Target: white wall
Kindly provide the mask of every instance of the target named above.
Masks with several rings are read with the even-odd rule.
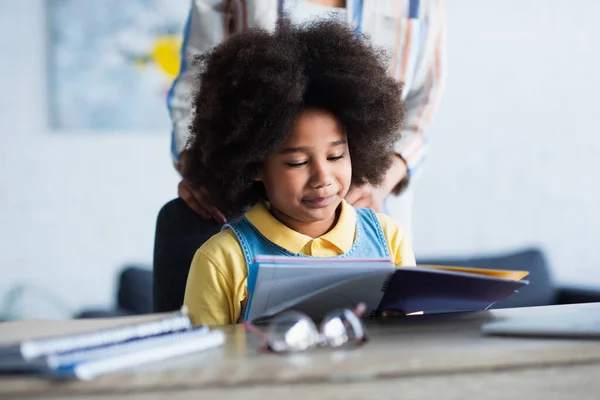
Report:
[[[106,133],[96,134],[50,132],[47,128],[45,42],[46,38],[44,0],[21,0],[17,1],[2,1],[0,5],[0,226],[0,299],[12,285],[25,282],[45,291],[44,298],[59,299],[71,310],[77,310],[86,305],[109,305],[113,303],[115,278],[119,267],[128,262],[151,263],[156,215],[163,203],[176,196],[177,176],[170,164],[168,132]],[[43,307],[44,311],[28,310],[27,315],[38,316],[55,311],[52,306],[36,300],[35,306]],[[41,296],[38,292],[29,290],[28,295]]]
[[[600,285],[600,274],[595,261],[596,228],[600,226],[599,187],[593,184],[593,172],[599,169],[600,137],[597,133],[600,116],[595,111],[595,91],[600,89],[599,3],[593,0],[562,1],[558,0],[450,0],[446,3],[449,22],[449,77],[447,90],[432,136],[433,151],[418,184],[415,215],[416,252],[421,256],[497,252],[531,244],[543,246],[550,258],[557,278],[562,282]],[[0,7],[0,299],[17,283],[26,281],[65,303],[70,311],[90,305],[111,305],[117,269],[126,262],[151,263],[155,216],[161,205],[175,196],[177,177],[170,165],[168,132],[107,133],[98,134],[48,132],[47,125],[44,0],[1,1]],[[52,307],[39,301],[27,315],[42,316],[52,315]]]
[[[418,189],[415,228],[417,252],[439,254],[497,251],[527,244],[541,245],[548,253],[557,279],[563,282],[600,285],[597,251],[600,221],[600,192],[595,175],[600,169],[600,118],[597,95],[600,88],[600,23],[600,2],[593,0],[562,1],[558,0],[448,0],[447,7],[449,30],[449,77],[447,89],[432,137],[433,150]]]

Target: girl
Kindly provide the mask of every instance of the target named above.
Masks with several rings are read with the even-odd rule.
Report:
[[[283,19],[274,31],[248,30],[233,36],[200,59],[199,89],[194,100],[194,116],[183,175],[194,186],[205,189],[214,198],[210,200],[229,216],[245,213],[200,247],[192,261],[184,301],[195,324],[219,325],[237,322],[247,296],[247,267],[257,255],[283,255],[291,257],[333,257],[348,258],[389,257],[398,267],[416,264],[411,246],[403,231],[391,218],[368,209],[355,209],[343,200],[351,185],[380,185],[395,156],[393,149],[404,115],[400,85],[387,75],[381,55],[361,37],[355,35],[344,25],[331,21],[322,21],[296,27]]]

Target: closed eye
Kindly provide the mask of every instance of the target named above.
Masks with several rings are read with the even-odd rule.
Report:
[[[286,163],[287,166],[293,168],[298,168],[308,164],[308,160],[303,162],[294,163],[290,162]],[[327,160],[330,161],[337,161],[343,158],[344,158],[344,154],[341,154],[337,156],[328,157]]]
[[[302,162],[298,163],[286,163],[289,167],[293,168],[297,168],[305,165],[309,163],[307,162]]]

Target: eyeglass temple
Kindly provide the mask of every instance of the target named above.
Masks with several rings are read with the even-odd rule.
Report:
[[[259,339],[263,340],[263,342],[266,338],[266,334],[261,330],[257,327],[251,323],[245,320],[242,324],[249,332]]]

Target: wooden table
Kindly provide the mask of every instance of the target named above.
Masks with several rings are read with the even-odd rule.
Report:
[[[365,347],[349,350],[322,350],[286,356],[258,353],[256,340],[245,333],[241,326],[223,327],[228,337],[224,347],[158,364],[105,376],[90,382],[56,382],[24,377],[0,377],[0,398],[88,398],[93,395],[95,399],[121,398],[174,400],[192,398],[246,399],[281,398],[289,399],[328,398],[414,398],[483,399],[538,398],[547,400],[571,397],[579,399],[600,399],[600,341],[487,337],[481,334],[479,328],[483,322],[507,318],[525,318],[544,315],[560,316],[576,312],[600,314],[600,303],[501,310],[472,313],[409,317],[370,322],[368,328],[372,339]],[[130,318],[66,321],[24,321],[0,324],[0,342],[5,343],[30,337],[94,329],[158,317],[154,315]]]

